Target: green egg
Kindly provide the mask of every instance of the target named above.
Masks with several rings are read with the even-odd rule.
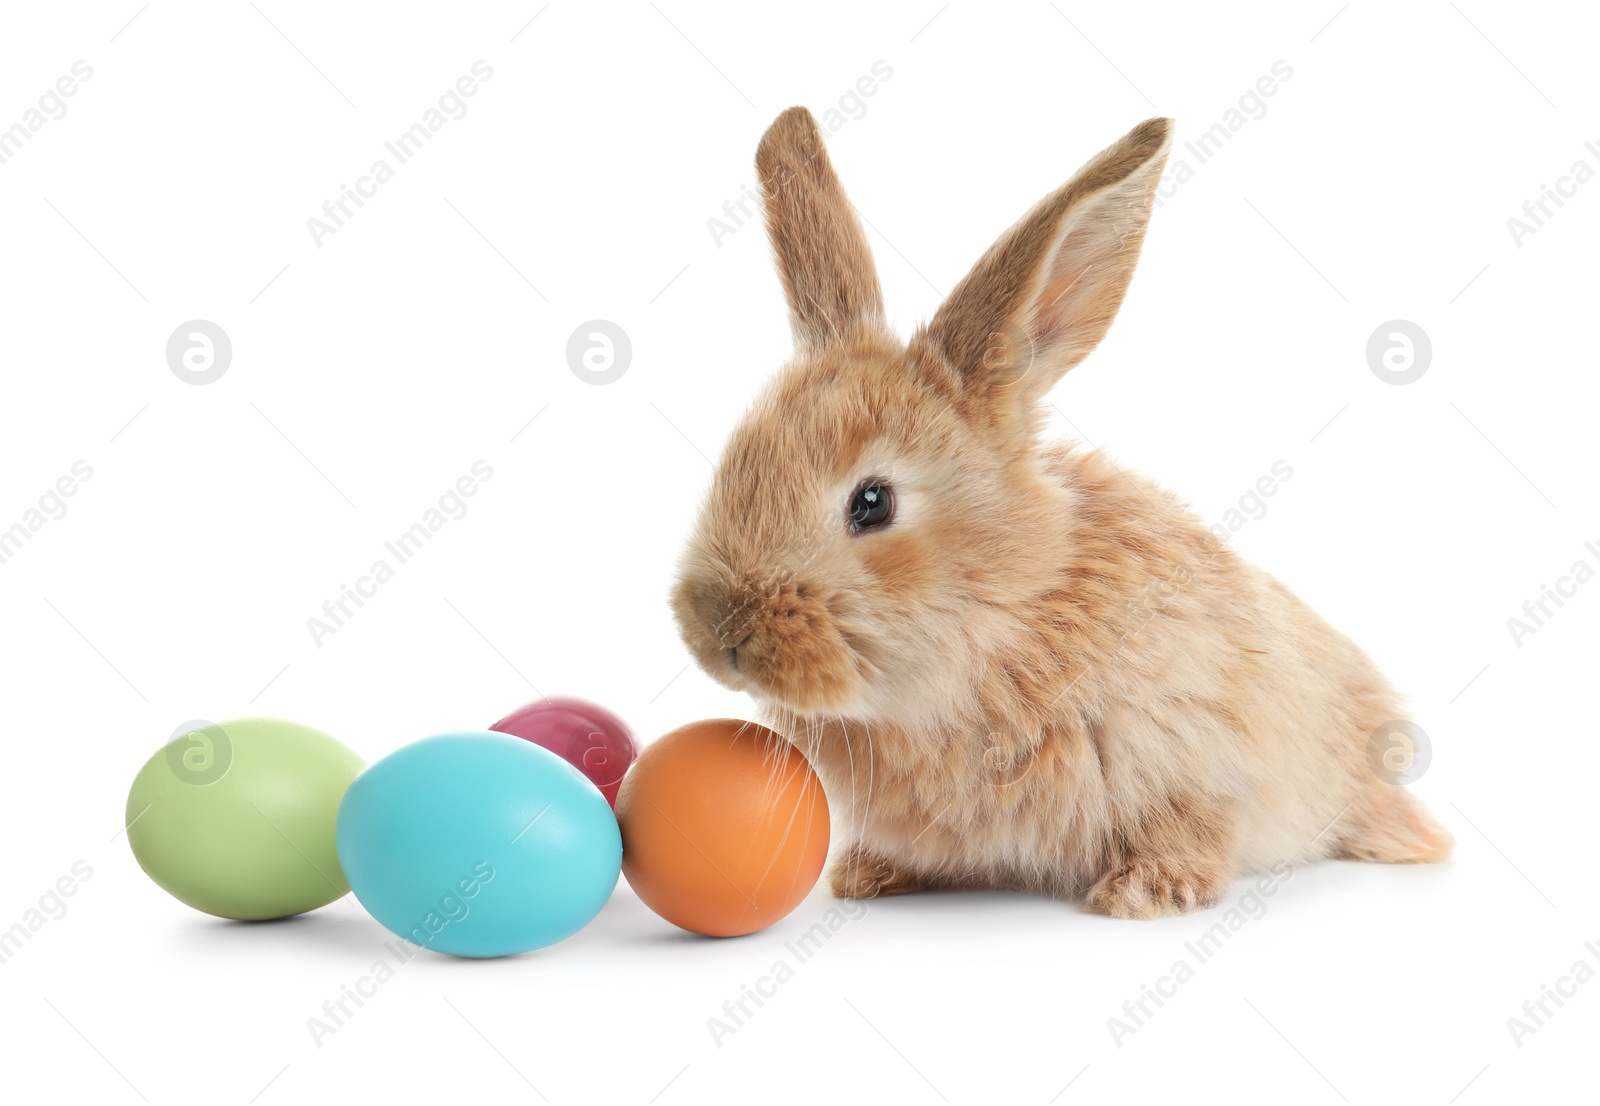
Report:
[[[344,895],[349,889],[335,850],[337,809],[346,790],[363,767],[362,759],[340,742],[312,728],[280,719],[252,718],[207,725],[182,734],[156,753],[140,770],[130,791],[125,815],[129,842],[140,866],[162,888],[194,909],[226,918],[254,920],[281,918],[315,909]]]

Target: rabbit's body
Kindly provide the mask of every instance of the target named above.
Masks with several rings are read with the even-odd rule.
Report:
[[[906,345],[887,332],[869,252],[808,114],[795,108],[773,124],[756,158],[799,349],[729,442],[673,599],[686,642],[718,680],[756,693],[772,723],[817,765],[846,841],[830,878],[837,894],[856,897],[936,887],[1007,887],[1086,897],[1091,908],[1131,918],[1178,912],[1217,902],[1233,875],[1333,855],[1398,862],[1447,856],[1451,840],[1367,764],[1368,736],[1399,714],[1393,692],[1363,654],[1270,577],[1243,562],[1170,495],[1089,452],[1038,443],[1040,398],[1108,328],[1132,272],[1169,137],[1165,120],[1146,122],[1013,226]]]
[[[1434,859],[1448,852],[1448,840],[1415,823],[1416,839],[1391,841],[1380,856],[1363,844],[1375,819],[1405,817],[1405,794],[1375,778],[1367,761],[1367,738],[1399,714],[1394,694],[1363,654],[1276,581],[1238,558],[1165,492],[1091,454],[1062,446],[1045,455],[1048,471],[1074,499],[1079,532],[1063,542],[1054,586],[997,616],[981,604],[950,619],[966,640],[945,652],[951,696],[945,702],[907,702],[889,709],[890,722],[808,721],[781,709],[767,713],[814,761],[837,808],[836,822],[855,834],[835,874],[835,889],[858,896],[925,887],[1008,887],[1071,897],[1084,895],[1132,858],[1131,844],[1156,835],[1174,883],[1189,885],[1195,902],[1212,901],[1232,876],[1341,854],[1388,860]],[[1110,882],[1091,904],[1122,914],[1154,913],[1158,903],[1118,900]]]

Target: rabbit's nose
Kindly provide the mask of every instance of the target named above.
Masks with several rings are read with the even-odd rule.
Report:
[[[735,649],[749,637],[754,628],[754,608],[747,593],[729,573],[719,572],[705,574],[684,582],[682,592],[688,610],[715,647],[724,652]]]
[[[719,619],[712,628],[721,648],[734,652],[753,635],[756,627],[756,613],[751,604],[734,594],[723,602]]]

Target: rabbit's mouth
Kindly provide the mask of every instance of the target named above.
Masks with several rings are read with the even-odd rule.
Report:
[[[740,637],[727,648],[727,655],[729,666],[734,672],[739,672],[739,663],[738,652],[740,647],[746,643],[753,634],[753,630],[746,630]]]
[[[753,694],[764,702],[808,715],[836,712],[860,694],[865,667],[839,626],[823,593],[794,581],[756,587],[730,585],[720,573],[712,578],[684,579],[673,594],[673,604],[683,638],[706,673],[725,686]]]

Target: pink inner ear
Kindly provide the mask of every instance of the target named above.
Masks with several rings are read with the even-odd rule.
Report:
[[[961,377],[982,395],[1006,389],[1030,402],[1037,399],[1092,350],[1104,336],[1121,303],[1136,265],[1170,138],[1170,120],[1148,120],[1092,160],[1069,181],[1039,202],[993,245],[960,282],[930,322],[926,332]]]
[[[1061,372],[1082,360],[1100,342],[1118,311],[1142,243],[1144,224],[1142,218],[1127,219],[1128,209],[1144,188],[1129,182],[1096,196],[1071,216],[1035,298],[1028,326],[1037,354],[1050,356]]]

